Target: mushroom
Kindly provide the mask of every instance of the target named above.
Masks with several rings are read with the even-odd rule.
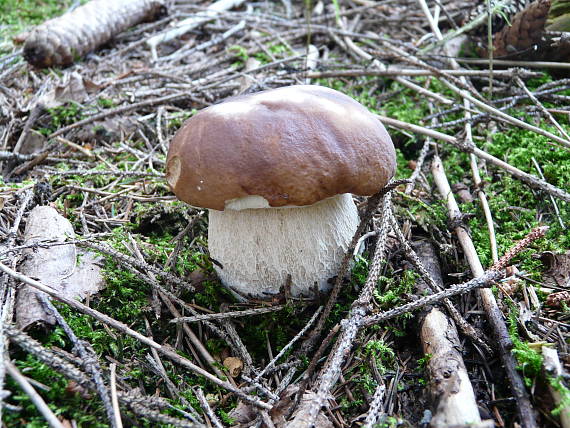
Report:
[[[395,173],[395,150],[389,135],[377,118],[355,100],[335,90],[311,85],[298,85],[236,97],[204,109],[187,121],[172,140],[167,157],[166,176],[168,184],[178,198],[193,206],[209,208],[208,245],[215,269],[224,285],[243,296],[267,299],[281,290],[290,277],[291,295],[312,295],[316,284],[321,292],[330,288],[329,279],[337,275],[340,264],[359,222],[358,213],[351,195],[371,195],[383,188]]]

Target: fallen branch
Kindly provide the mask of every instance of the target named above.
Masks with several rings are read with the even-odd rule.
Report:
[[[408,303],[387,311],[381,312],[377,314],[368,316],[362,320],[361,327],[369,327],[388,320],[422,308],[428,305],[432,305],[437,303],[441,303],[444,299],[468,293],[479,288],[489,287],[497,280],[503,277],[503,273],[495,270],[490,270],[481,276],[464,283],[452,286],[442,291],[419,299]]]
[[[435,306],[421,319],[420,330],[420,336],[424,354],[428,359],[426,368],[429,375],[429,389],[433,405],[433,415],[430,425],[434,427],[445,427],[456,425],[480,424],[481,420],[472,386],[461,353],[462,348],[455,325],[442,311]],[[426,241],[421,241],[415,244],[421,262],[440,289],[443,289],[443,282],[436,254],[432,245]]]
[[[221,320],[223,319],[250,316],[279,311],[284,309],[286,305],[278,305],[276,306],[261,307],[247,310],[218,313],[207,314],[185,317],[172,318],[169,323],[187,323],[203,321],[208,320]]]
[[[487,289],[478,290],[478,294],[492,329],[495,340],[498,345],[498,352],[505,369],[512,393],[516,399],[519,422],[524,428],[537,428],[535,415],[522,379],[516,369],[517,364],[514,356],[511,352],[513,345],[501,312],[491,290]],[[455,222],[460,219],[462,215],[452,193],[440,159],[436,155],[432,164],[432,173],[437,186],[440,193],[446,201],[450,219]],[[484,271],[469,233],[459,225],[454,230],[462,247],[473,274],[478,277],[484,274]],[[500,261],[497,263],[505,263]]]
[[[369,270],[368,277],[358,298],[352,305],[349,315],[342,323],[341,333],[326,363],[319,376],[315,394],[309,400],[306,407],[299,411],[292,421],[287,424],[287,428],[300,428],[314,425],[321,408],[328,397],[331,389],[340,375],[341,366],[350,350],[363,319],[368,311],[373,291],[379,278],[384,259],[384,251],[388,232],[390,228],[389,222],[391,206],[390,201],[390,193],[383,196],[382,213],[382,219],[378,232],[378,238],[375,252]]]
[[[433,76],[437,75],[433,71],[425,69],[407,69],[392,67],[388,67],[382,70],[376,69],[366,69],[362,70],[358,69],[320,71],[306,73],[307,78],[323,78],[346,77],[381,76],[391,77],[394,76],[407,76],[411,77],[426,76]],[[542,72],[536,72],[508,70],[498,70],[493,72],[495,77],[511,78],[516,74],[524,78],[533,78],[543,76]],[[453,76],[480,77],[488,77],[488,71],[484,70],[465,70],[445,69],[440,72]]]

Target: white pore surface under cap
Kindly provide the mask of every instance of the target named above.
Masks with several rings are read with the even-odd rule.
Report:
[[[224,267],[215,266],[216,271],[224,284],[243,295],[268,299],[285,285],[288,275],[291,275],[291,292],[293,296],[312,295],[313,285],[317,284],[320,290],[330,290],[329,279],[337,275],[341,262],[359,222],[358,212],[350,194],[342,194],[310,206],[281,209],[227,209],[223,211],[209,210],[209,227],[208,234],[209,250],[212,257]]]

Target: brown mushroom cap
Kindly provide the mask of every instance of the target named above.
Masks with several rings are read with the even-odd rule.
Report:
[[[178,198],[194,206],[223,210],[227,201],[247,196],[256,195],[265,198],[271,207],[311,205],[321,200],[343,193],[352,193],[358,195],[371,195],[387,184],[394,174],[396,162],[395,150],[390,137],[381,122],[363,106],[351,98],[337,91],[320,86],[300,85],[270,90],[229,99],[225,102],[204,109],[185,123],[172,140],[167,157],[166,177],[169,185]]]

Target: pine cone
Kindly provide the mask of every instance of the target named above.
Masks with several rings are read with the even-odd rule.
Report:
[[[551,4],[550,0],[537,0],[515,15],[512,21],[512,25],[503,28],[499,33],[494,36],[494,57],[499,58],[505,56],[511,58],[517,54],[524,54],[525,50],[540,42],[545,26],[546,21]]]
[[[548,296],[546,300],[546,305],[551,307],[558,308],[562,307],[563,304],[567,304],[566,305],[570,303],[570,292],[566,291],[563,291],[559,292],[553,293]]]
[[[164,11],[164,3],[160,0],[93,0],[67,14],[47,21],[34,29],[27,38],[24,47],[23,56],[31,64],[37,67],[63,66],[72,64],[75,60],[109,41],[112,37],[134,25],[145,20],[153,19]]]
[[[509,20],[517,13],[527,7],[531,0],[511,0],[508,2],[503,2],[504,4],[501,9],[501,13],[494,14],[492,18],[492,32],[495,33],[499,32],[507,23],[505,16],[509,18]],[[472,21],[487,11],[487,5],[486,0],[481,0],[476,6],[469,10],[462,23],[464,25]],[[486,37],[487,33],[487,26],[486,23],[478,27],[470,34],[475,37]],[[491,9],[495,6],[496,2],[495,0],[491,1]]]

